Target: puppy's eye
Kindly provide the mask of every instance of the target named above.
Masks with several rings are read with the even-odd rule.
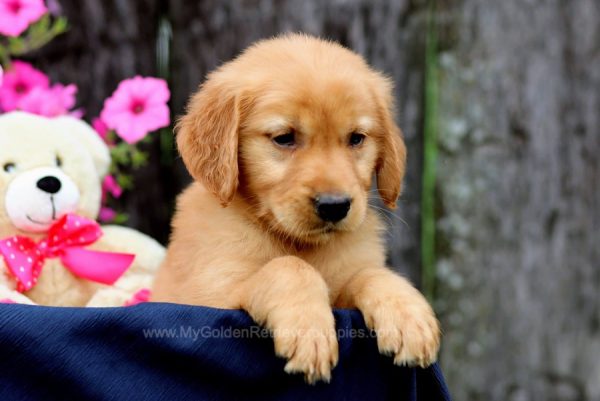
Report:
[[[16,166],[14,163],[10,162],[3,164],[3,169],[4,171],[9,173],[13,172],[16,168]]]
[[[284,134],[273,137],[272,140],[275,144],[282,147],[291,148],[295,146],[296,144],[295,132],[291,131]]]
[[[366,137],[364,134],[354,132],[350,135],[349,140],[349,145],[352,147],[356,147],[362,144],[364,141]]]
[[[62,167],[63,163],[62,158],[58,155],[56,155],[55,159],[55,163],[57,167]]]

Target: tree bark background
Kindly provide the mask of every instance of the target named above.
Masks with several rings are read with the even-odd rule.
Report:
[[[436,304],[443,317],[445,333],[442,361],[456,400],[488,400],[509,401],[532,400],[600,400],[600,162],[600,3],[596,0],[552,1],[483,1],[459,0],[444,3],[438,14],[440,41],[440,116],[438,173],[439,231],[440,246],[438,256],[439,291]]]
[[[439,115],[437,185],[437,289],[435,302],[445,333],[440,361],[456,401],[600,400],[600,161],[600,3],[596,0],[438,0],[434,15],[439,37]],[[60,0],[72,30],[29,58],[56,81],[79,85],[78,104],[86,110],[86,117],[96,116],[120,80],[133,76],[166,74],[172,91],[171,109],[174,117],[183,113],[185,104],[209,71],[238,54],[253,41],[287,31],[302,31],[334,39],[364,55],[368,62],[395,80],[398,118],[408,146],[409,160],[405,191],[396,213],[386,212],[390,264],[420,283],[420,213],[424,118],[424,103],[427,0],[207,0],[201,1],[183,0]],[[158,136],[147,148],[152,161],[136,174],[137,189],[126,194],[121,204],[130,216],[129,224],[166,243],[174,197],[190,180],[179,159],[168,162],[176,153],[161,146]],[[169,64],[166,72],[157,67],[157,41],[169,42]]]

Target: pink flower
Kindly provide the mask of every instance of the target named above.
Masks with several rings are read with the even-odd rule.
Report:
[[[104,193],[109,193],[115,198],[119,198],[122,194],[123,190],[122,189],[119,185],[116,179],[111,175],[107,175],[104,179],[102,184],[102,188]]]
[[[69,113],[75,103],[75,95],[77,91],[77,87],[73,84],[65,86],[58,84],[50,87],[49,79],[46,75],[29,64],[21,61],[14,61],[9,69],[4,75],[3,83],[0,87],[0,108],[5,112],[17,109],[45,116],[52,117]],[[76,114],[81,112],[75,111]]]
[[[30,24],[36,21],[46,13],[47,9],[42,0],[0,0],[0,34],[11,36],[18,36],[27,29]]]
[[[49,80],[46,75],[29,64],[21,61],[13,61],[9,70],[5,72],[3,79],[3,83],[0,87],[0,107],[4,112],[15,110],[21,98],[25,97],[31,90],[38,87],[44,89],[49,88]]]
[[[32,113],[48,117],[53,117],[69,113],[69,111],[75,104],[75,95],[77,92],[77,87],[73,84],[65,86],[57,84],[49,88],[37,87],[30,90],[28,94],[22,97],[17,104],[18,109]]]
[[[115,198],[119,198],[122,194],[123,190],[119,185],[116,179],[111,175],[107,175],[103,180],[102,185],[102,203],[106,203],[108,194],[111,194]],[[98,218],[102,223],[108,223],[114,221],[117,216],[117,212],[111,208],[106,206],[102,206],[100,210]]]
[[[58,16],[62,14],[63,12],[62,6],[60,4],[58,0],[47,0],[46,2],[48,10],[48,11],[51,15]]]
[[[143,138],[150,132],[166,126],[170,124],[170,114],[167,102],[171,96],[165,80],[154,78],[137,76],[133,78],[122,81],[110,98],[106,99],[100,117],[110,129],[114,129],[119,137],[131,144],[135,143]]]
[[[101,207],[98,218],[100,222],[107,223],[114,221],[117,215],[116,211],[110,208],[106,207]]]
[[[106,142],[107,138],[107,134],[109,130],[105,123],[99,118],[94,118],[92,121],[92,126],[101,138]]]

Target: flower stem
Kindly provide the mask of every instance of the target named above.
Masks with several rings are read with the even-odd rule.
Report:
[[[426,46],[426,60],[424,106],[424,153],[422,187],[421,214],[421,230],[422,290],[429,300],[433,300],[435,289],[436,274],[435,235],[435,201],[436,179],[438,112],[438,87],[437,32],[435,18],[436,0],[429,0]]]

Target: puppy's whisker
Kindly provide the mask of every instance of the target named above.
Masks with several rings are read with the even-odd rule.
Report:
[[[402,223],[408,228],[410,228],[409,224],[401,217],[393,212],[385,208],[377,206],[377,205],[370,204],[369,207],[378,211],[383,218],[391,225],[392,225],[392,218],[398,220]]]

